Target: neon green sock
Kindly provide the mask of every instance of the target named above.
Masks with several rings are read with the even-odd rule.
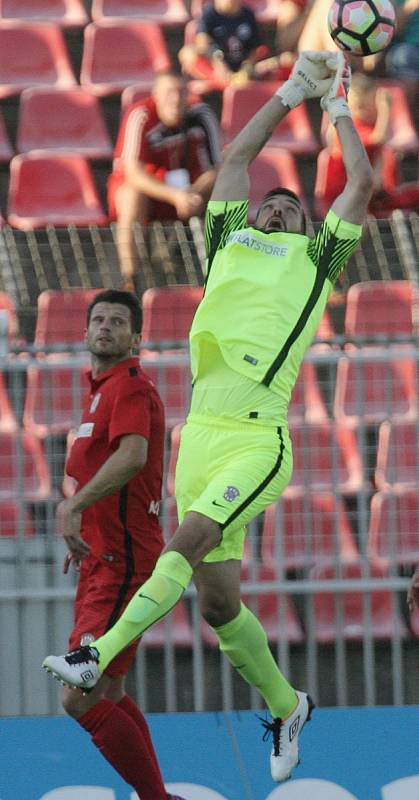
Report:
[[[279,670],[270,650],[265,631],[256,616],[242,603],[239,615],[224,625],[214,629],[219,641],[221,649],[245,681],[257,688],[266,702],[273,718],[288,716],[296,706],[297,700],[295,691]]]
[[[99,667],[103,672],[116,655],[136,639],[156,622],[166,616],[176,604],[187,587],[192,577],[193,571],[187,560],[179,553],[175,551],[166,552],[158,559],[151,577],[139,588],[114,626],[102,636],[91,644],[99,651]]]

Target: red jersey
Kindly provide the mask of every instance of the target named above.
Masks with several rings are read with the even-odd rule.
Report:
[[[137,160],[143,163],[146,169],[156,177],[163,181],[167,170],[188,169],[191,184],[202,174],[221,162],[217,119],[208,105],[199,103],[187,106],[182,127],[170,128],[163,124],[158,117],[154,100],[150,99],[135,104],[127,111],[122,121],[115,148],[113,167],[113,175],[123,174],[121,159]]]
[[[91,390],[84,407],[81,423],[67,461],[66,472],[77,481],[79,489],[86,484],[118,447],[122,436],[132,434],[142,435],[148,442],[148,457],[145,467],[117,492],[94,503],[83,512],[81,534],[91,548],[93,554],[117,566],[119,563],[127,576],[153,568],[164,543],[158,517],[162,483],[165,426],[163,406],[155,386],[141,369],[138,358],[128,358],[94,378],[88,373]]]

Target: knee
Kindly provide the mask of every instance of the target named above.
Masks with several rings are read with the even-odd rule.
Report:
[[[215,596],[201,598],[201,613],[206,622],[213,628],[217,628],[233,620],[240,612],[240,600],[234,601],[228,601],[225,597],[214,595]]]
[[[67,715],[75,719],[83,715],[87,710],[87,697],[83,695],[80,691],[73,689],[65,689],[62,696],[62,706]]]

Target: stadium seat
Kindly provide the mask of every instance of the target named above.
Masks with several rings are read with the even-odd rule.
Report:
[[[164,648],[165,644],[171,641],[174,647],[192,647],[192,631],[185,602],[181,600],[172,610],[167,618],[156,624],[152,628],[145,632],[142,638],[142,646],[149,648]]]
[[[419,302],[419,291],[415,283],[405,280],[393,280],[391,281],[369,281],[353,284],[347,291],[344,326],[345,335],[349,340],[358,337],[362,339],[388,339],[393,342],[396,337],[413,337],[415,331],[414,314]],[[375,313],[370,313],[373,307]]]
[[[161,27],[179,26],[183,25],[188,21],[189,15],[184,0],[92,0],[92,18],[94,22],[101,22],[109,20],[113,22],[124,20],[138,20],[158,23]]]
[[[41,151],[15,156],[10,163],[10,180],[8,198],[8,221],[11,226],[25,231],[52,225],[59,227],[66,227],[72,225],[77,227],[100,226],[107,226],[108,219],[103,209],[94,181],[91,169],[87,161],[78,155],[52,155]]]
[[[406,488],[417,489],[419,482],[419,421],[401,422],[386,420],[380,425],[378,437],[377,460],[375,475],[375,485],[378,490]]]
[[[0,113],[0,163],[7,163],[10,161],[14,154],[5,125],[4,118],[2,113]]]
[[[348,589],[342,592],[326,591],[313,591],[313,627],[316,640],[321,643],[333,642],[340,636],[347,640],[361,640],[369,631],[367,611],[364,607],[364,592],[360,589]],[[378,588],[370,593],[371,601],[371,634],[374,639],[390,639],[394,636],[407,637],[407,629],[397,609],[392,591]],[[339,579],[348,580],[367,578],[382,580],[388,576],[384,566],[378,562],[362,562],[360,560],[353,563],[344,563],[339,568],[329,565],[315,565],[308,576],[314,581],[326,581]],[[343,598],[339,604],[339,597]]]
[[[89,305],[100,290],[96,289],[89,289],[76,288],[67,290],[45,290],[38,295],[37,304],[37,313],[34,344],[40,347],[53,346],[57,344],[66,345],[84,345],[84,333],[87,323],[87,310]]]
[[[291,190],[296,193],[305,207],[307,206],[299,176],[295,159],[291,153],[284,149],[267,146],[262,152],[251,164],[249,170],[250,183],[249,208],[249,220],[253,222],[262,200],[268,190],[278,186],[282,186]]]
[[[35,532],[32,517],[28,509],[21,503],[10,501],[0,501],[0,537],[15,537],[21,535],[28,537],[34,536]]]
[[[11,20],[23,22],[40,23],[52,23],[64,28],[76,28],[84,26],[88,21],[88,17],[84,7],[83,0],[1,0],[0,7],[0,19]]]
[[[319,493],[314,495],[307,493],[298,497],[284,496],[276,503],[268,507],[264,514],[261,551],[263,561],[268,564],[281,565],[284,571],[295,570],[305,570],[317,563],[334,563],[354,560],[357,556],[358,552],[346,509],[341,499],[331,493]]]
[[[165,408],[166,427],[170,429],[175,425],[184,421],[189,409],[191,393],[191,372],[188,357],[184,354],[159,354],[155,352],[143,350],[141,354],[141,367],[157,388]]]
[[[313,424],[301,423],[290,426],[290,431],[293,448],[294,463],[291,480],[285,492],[288,496],[304,495],[307,491],[314,492],[324,492],[331,491],[346,495],[352,495],[366,487],[361,456],[359,451],[355,433],[346,426],[325,421],[320,423]]]
[[[323,219],[330,207],[333,201],[343,188],[346,180],[346,173],[341,159],[330,153],[327,148],[323,148],[318,154],[317,159],[316,175],[314,189],[314,196],[315,218],[319,220]]]
[[[0,432],[0,500],[7,500],[22,497],[29,502],[34,502],[48,499],[51,490],[50,475],[42,446],[38,438],[27,431],[17,431]]]
[[[230,143],[248,121],[274,94],[278,87],[278,83],[254,81],[242,88],[227,87],[224,91],[222,103],[221,128],[224,144]],[[275,130],[269,141],[269,149],[280,147],[295,155],[313,155],[318,153],[319,147],[310,122],[306,107],[302,104],[292,110]]]
[[[288,417],[290,425],[294,425],[299,422],[310,422],[314,423],[324,421],[328,419],[328,415],[326,405],[322,396],[314,364],[307,361],[303,361],[291,398]]]
[[[419,561],[419,496],[417,487],[410,489],[401,489],[397,491],[382,491],[375,494],[371,499],[368,538],[368,553],[370,557],[383,559],[391,564],[402,565],[416,565]]]
[[[0,431],[6,432],[15,431],[17,427],[17,422],[10,400],[4,376],[0,371]]]
[[[163,343],[167,346],[187,345],[189,332],[194,315],[203,295],[203,289],[199,287],[184,285],[150,288],[145,290],[142,296],[143,324],[142,329],[142,346],[153,350],[155,346]]]
[[[52,153],[75,153],[88,159],[111,159],[113,152],[112,144],[98,100],[95,96],[80,88],[75,88],[66,90],[43,88],[26,89],[21,95],[17,130],[16,145],[18,153],[27,153],[34,150],[42,149]]]
[[[414,358],[409,358],[410,350],[403,345],[388,349],[381,347],[367,346],[361,349],[348,345],[345,349],[345,355],[338,361],[336,377],[334,405],[334,414],[336,419],[341,420],[346,424],[356,427],[362,422],[367,425],[376,425],[389,418],[396,420],[408,420],[417,418],[417,367]]]
[[[385,89],[391,97],[390,119],[391,135],[386,143],[388,147],[400,154],[406,154],[417,153],[419,149],[419,140],[404,89],[402,85],[386,80],[379,80],[379,86]],[[323,113],[321,123],[321,138],[324,144],[326,143],[326,132],[330,123],[328,115]]]
[[[80,84],[98,96],[105,96],[122,92],[125,87],[131,84],[141,84],[147,89],[151,88],[155,74],[170,69],[171,61],[161,29],[157,24],[132,22],[116,25],[106,23],[98,24],[92,23],[86,26],[84,33],[84,43],[80,79]]]
[[[0,21],[0,99],[20,94],[25,88],[38,85],[50,85],[62,88],[68,88],[77,84],[70,62],[62,32],[53,25],[21,25],[10,22]]]
[[[13,300],[10,294],[0,291],[0,312],[5,312],[7,316],[8,330],[8,338],[10,343],[18,339],[19,335],[19,326],[15,302]]]
[[[39,366],[29,366],[27,372],[27,383],[23,416],[23,421],[25,428],[33,433],[41,439],[50,435],[57,435],[66,434],[72,429],[78,426],[81,416],[83,400],[88,390],[86,375],[88,363],[83,367],[72,367],[70,357],[68,367],[62,366],[63,356],[49,355],[42,359],[37,359]]]
[[[277,0],[246,0],[246,3],[254,12],[259,23],[277,23],[278,11]],[[200,17],[202,13],[204,6],[208,4],[208,0],[192,0],[191,5],[191,13],[193,17]]]

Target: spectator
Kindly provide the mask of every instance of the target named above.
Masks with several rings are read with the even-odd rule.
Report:
[[[401,82],[406,92],[409,104],[417,126],[419,125],[419,0],[394,0],[397,20],[397,35],[394,42],[384,56],[385,62],[386,75]]]
[[[238,85],[245,83],[252,76],[255,63],[267,52],[266,48],[261,49],[262,41],[258,25],[253,11],[239,0],[214,0],[213,4],[206,5],[198,22],[194,41],[183,48],[179,54],[179,60],[185,73],[190,77],[210,83],[212,88],[222,90],[231,83]]]
[[[355,127],[369,157],[374,173],[374,189],[370,204],[369,211],[377,216],[386,216],[397,208],[412,210],[419,207],[419,183],[402,184],[399,179],[397,158],[393,150],[387,146],[392,133],[391,120],[391,95],[383,86],[379,86],[376,79],[368,75],[359,72],[354,74],[349,94],[349,102]],[[327,134],[328,147],[333,160],[333,177],[329,189],[329,196],[324,200],[327,205],[339,194],[345,182],[345,173],[340,145],[335,130],[329,127]]]
[[[109,217],[117,220],[117,244],[121,271],[126,287],[132,289],[137,266],[133,228],[133,222],[145,223],[155,220],[189,220],[190,216],[202,216],[214,183],[220,156],[218,125],[215,115],[205,103],[187,103],[187,87],[184,78],[173,73],[165,73],[156,77],[151,97],[132,106],[125,114],[118,136],[115,150],[113,171],[108,182]]]

